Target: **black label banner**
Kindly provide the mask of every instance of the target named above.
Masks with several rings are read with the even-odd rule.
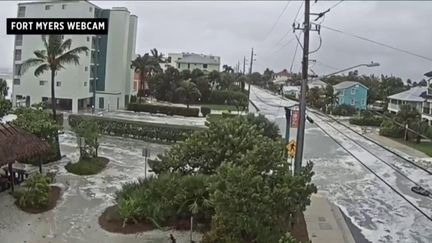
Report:
[[[66,34],[71,35],[106,35],[108,32],[108,19],[104,18],[7,18],[6,24],[7,26],[7,34],[10,35],[64,35]]]

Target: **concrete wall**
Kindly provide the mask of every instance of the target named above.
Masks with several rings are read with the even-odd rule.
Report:
[[[191,71],[195,69],[199,69],[203,71],[210,71],[208,72],[215,71],[219,71],[219,70],[220,65],[214,64],[208,64],[206,69],[205,67],[204,69],[204,64],[194,64],[180,63],[179,65],[178,63],[176,67],[181,71],[184,70],[189,70]]]

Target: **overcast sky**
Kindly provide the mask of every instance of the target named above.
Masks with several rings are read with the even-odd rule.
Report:
[[[101,7],[106,8],[125,6],[138,17],[137,53],[143,54],[153,47],[165,53],[172,52],[191,52],[220,55],[222,63],[233,66],[245,56],[250,60],[250,51],[253,46],[257,54],[254,70],[261,72],[267,67],[278,72],[285,68],[290,69],[297,41],[288,42],[295,36],[290,29],[302,1],[291,1],[277,24],[271,32],[272,27],[286,5],[287,1],[236,1],[192,1],[188,2],[174,1],[90,1]],[[432,1],[344,1],[328,13],[323,21],[323,25],[361,36],[425,56],[432,59],[432,26],[431,28]],[[359,73],[391,74],[415,81],[422,79],[425,72],[432,70],[432,61],[426,60],[331,31],[325,28],[321,29],[322,47],[309,57],[319,61],[310,68],[318,74],[327,74],[351,66],[372,61],[379,62],[382,66],[373,68],[360,68]],[[0,68],[12,68],[13,36],[6,36],[6,17],[16,17],[17,1],[2,2],[0,4],[0,54]],[[321,12],[334,5],[337,1],[321,1],[314,4],[312,0],[312,12]],[[293,71],[301,71],[301,48],[299,48],[293,66]],[[319,43],[319,38],[317,32],[311,32],[311,50],[315,50]],[[298,18],[298,22],[303,22],[303,7]],[[290,33],[277,45],[275,44],[288,32]]]

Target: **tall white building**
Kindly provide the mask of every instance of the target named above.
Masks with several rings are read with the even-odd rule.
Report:
[[[96,110],[114,110],[123,108],[129,101],[132,92],[133,78],[133,71],[130,67],[131,60],[135,54],[137,23],[137,16],[131,15],[127,8],[121,7],[115,7],[111,9],[103,9],[87,1],[81,0],[57,1],[19,3],[17,17],[22,18],[109,18],[108,35],[64,35],[63,39],[72,39],[71,49],[80,46],[87,46],[90,50],[88,54],[80,54],[80,65],[67,64],[64,69],[57,73],[55,80],[57,107],[64,110],[70,110],[75,113],[92,106],[94,99]],[[46,72],[38,77],[33,76],[35,68],[30,69],[20,76],[18,70],[19,64],[26,59],[34,57],[33,51],[45,49],[40,35],[17,35],[15,38],[13,76],[13,105],[28,105],[50,100],[51,95],[50,80],[50,73]]]

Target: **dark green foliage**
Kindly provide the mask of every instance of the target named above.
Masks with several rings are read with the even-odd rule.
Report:
[[[19,206],[27,208],[42,208],[48,205],[48,197],[50,189],[49,183],[51,179],[41,174],[37,173],[26,180],[23,189],[15,194],[16,199],[17,197],[17,202]]]
[[[239,116],[238,114],[235,114],[223,112],[222,114],[222,118],[233,118]]]
[[[276,123],[269,121],[264,115],[260,114],[256,115],[252,113],[249,113],[248,115],[243,118],[247,120],[248,124],[249,123],[257,126],[257,129],[262,130],[263,135],[272,139],[276,139],[280,137],[279,132],[279,128]]]
[[[137,100],[137,96],[136,95],[132,95],[130,98],[130,103],[135,103]]]
[[[209,114],[211,113],[211,108],[203,106],[201,108],[201,113],[203,116],[204,117],[205,117]]]
[[[373,115],[374,114],[368,111],[363,111],[360,117],[354,117],[349,120],[350,124],[358,125],[363,126],[377,126],[377,127],[381,126],[382,123],[384,119],[382,117]]]
[[[163,143],[172,143],[184,140],[187,136],[195,131],[202,129],[202,128],[183,126],[162,124],[141,122],[130,121],[118,119],[100,117],[80,115],[69,115],[69,124],[73,130],[83,119],[91,119],[96,121],[102,134],[128,137],[145,140]]]
[[[199,115],[199,109],[197,108],[189,108],[173,106],[159,105],[150,104],[146,104],[130,103],[127,109],[132,111],[139,112],[148,112],[153,114],[156,113],[160,113],[170,115],[178,115],[192,117],[198,117]]]
[[[355,107],[350,105],[344,104],[336,106],[331,110],[331,114],[339,116],[351,116],[355,114],[356,112],[356,111]]]
[[[8,100],[6,100],[0,97],[0,118],[10,113],[12,107],[12,103]]]
[[[381,125],[379,133],[382,136],[397,138],[402,138],[404,135],[404,128],[401,127],[389,120],[384,120]]]
[[[210,104],[221,104],[236,105],[236,101],[239,100],[247,100],[247,96],[245,93],[237,91],[221,90],[215,90],[211,93],[209,101]]]
[[[5,80],[1,78],[0,79],[0,100],[5,99],[6,95],[7,96],[9,88],[7,84],[6,80]]]
[[[87,158],[77,161],[79,162],[73,163],[69,162],[65,167],[68,172],[78,175],[92,175],[96,174],[100,172],[106,167],[107,163],[107,159],[101,158]]]

